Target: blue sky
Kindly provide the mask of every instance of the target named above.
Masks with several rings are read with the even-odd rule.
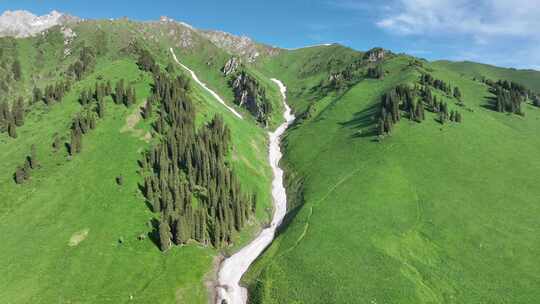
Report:
[[[182,1],[155,0],[151,1],[94,0],[90,1],[60,0],[0,0],[0,11],[20,9],[25,9],[37,14],[44,14],[54,9],[85,18],[114,18],[126,16],[136,20],[154,20],[163,15],[191,24],[197,28],[216,29],[251,37],[258,41],[282,47],[291,48],[315,44],[337,42],[359,50],[364,50],[377,46],[429,59],[469,60],[509,67],[540,69],[540,0],[387,0],[375,1],[353,0],[286,0],[262,1],[258,0]]]

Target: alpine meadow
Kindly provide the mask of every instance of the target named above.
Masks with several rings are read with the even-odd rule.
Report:
[[[540,135],[540,72],[467,61],[427,59],[376,46],[361,51],[335,42],[291,49],[216,30],[203,30],[165,16],[151,22],[128,18],[82,18],[55,11],[41,17],[20,9],[0,14],[0,303],[213,303],[221,304],[404,303],[540,303]]]

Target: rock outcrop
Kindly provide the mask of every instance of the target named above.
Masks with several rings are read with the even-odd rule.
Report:
[[[387,51],[381,48],[373,48],[365,53],[364,55],[364,59],[365,59],[369,62],[376,62],[380,61],[384,59],[387,53]]]
[[[246,108],[255,118],[258,122],[266,126],[268,125],[268,119],[272,108],[270,103],[266,96],[265,89],[261,87],[256,79],[244,71],[234,74],[229,82],[235,97],[235,103],[240,106]]]
[[[228,76],[233,74],[237,71],[241,64],[241,62],[239,58],[237,57],[231,57],[225,64],[221,71],[222,71],[225,76]]]
[[[208,39],[218,47],[223,49],[232,55],[238,56],[244,58],[249,62],[253,62],[262,55],[274,55],[278,53],[280,49],[256,43],[251,39],[247,37],[234,35],[220,31],[198,31],[201,35]]]
[[[0,17],[0,37],[11,36],[18,38],[28,37],[36,35],[56,25],[68,25],[66,24],[77,22],[81,20],[80,18],[54,11],[46,15],[41,16],[37,16],[27,11],[21,10],[15,11],[5,11]]]

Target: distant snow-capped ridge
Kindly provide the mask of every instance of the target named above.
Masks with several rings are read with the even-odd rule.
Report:
[[[70,15],[64,14],[54,10],[48,14],[41,16],[37,16],[27,11],[23,10],[10,11],[8,10],[3,13],[0,17],[0,37],[9,36],[20,38],[33,36],[42,32],[56,25],[63,25],[69,22],[75,22],[81,20],[78,18]]]

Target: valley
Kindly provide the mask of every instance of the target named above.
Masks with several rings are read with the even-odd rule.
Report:
[[[291,303],[536,303],[540,297],[540,244],[538,240],[540,158],[540,71],[496,67],[469,61],[428,60],[378,47],[360,51],[334,42],[298,48],[281,48],[219,31],[199,29],[164,16],[155,22],[126,19],[84,19],[55,11],[42,17],[18,10],[0,15],[0,270],[0,303],[179,303],[258,304]]]

